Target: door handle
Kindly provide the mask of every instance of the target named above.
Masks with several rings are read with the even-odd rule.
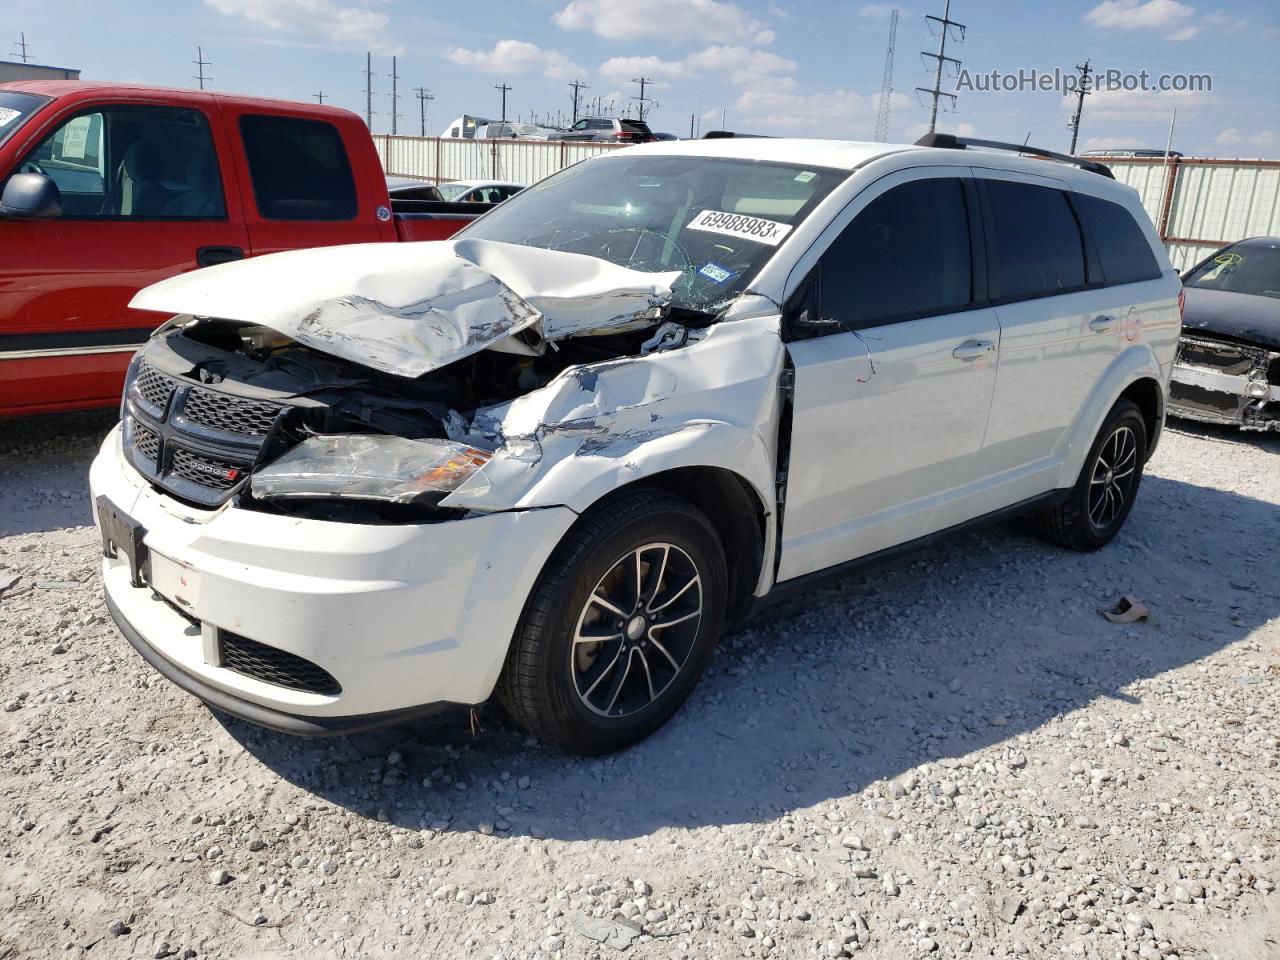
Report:
[[[236,261],[244,258],[244,250],[237,246],[204,246],[197,249],[195,258],[198,267],[204,267]]]
[[[1105,333],[1111,331],[1114,327],[1117,321],[1115,317],[1107,315],[1101,315],[1096,317],[1089,322],[1089,330],[1096,333]]]
[[[994,342],[985,340],[968,340],[955,347],[952,352],[954,358],[964,360],[974,360],[984,356],[994,351]]]

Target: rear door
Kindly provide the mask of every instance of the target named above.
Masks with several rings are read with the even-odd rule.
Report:
[[[22,171],[45,174],[57,184],[62,196],[63,215],[46,219],[0,219],[0,318],[0,412],[13,414],[117,404],[128,356],[165,317],[128,310],[127,304],[139,288],[199,266],[243,256],[247,243],[229,148],[211,99],[192,103],[79,102],[32,131],[15,168],[2,176]]]
[[[983,459],[994,482],[1006,486],[1017,500],[1049,490],[1055,481],[1068,430],[1089,392],[1118,350],[1117,336],[1121,318],[1106,319],[1108,299],[1088,294],[1102,286],[1065,183],[1059,179],[975,168],[975,176],[983,202],[989,246],[990,292],[1001,327],[1001,357]]]
[[[366,175],[371,172],[347,149],[354,136],[344,137],[336,119],[275,113],[254,105],[222,101],[222,107],[237,153],[247,228],[255,255],[300,248],[395,239],[381,168],[374,171],[381,180],[381,189]],[[361,124],[360,136],[369,139]]]
[[[797,266],[808,275],[788,304],[783,321],[794,371],[793,413],[787,467],[779,580],[789,579],[876,552],[953,525],[991,509],[974,488],[997,369],[998,326],[993,311],[984,305],[982,246],[977,230],[976,197],[966,171],[949,168],[919,168],[886,176],[858,196]]]

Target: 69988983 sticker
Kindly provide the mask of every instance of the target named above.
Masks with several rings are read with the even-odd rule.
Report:
[[[792,225],[746,215],[712,210],[705,210],[700,213],[687,225],[687,229],[716,233],[750,240],[772,246],[778,245],[792,229]]]

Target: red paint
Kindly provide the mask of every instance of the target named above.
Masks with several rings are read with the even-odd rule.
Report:
[[[307,247],[377,241],[446,239],[467,221],[440,219],[404,221],[385,217],[390,204],[383,172],[364,121],[351,112],[332,107],[208,93],[78,81],[37,81],[6,84],[4,88],[52,98],[0,146],[0,185],[29,153],[71,116],[91,109],[123,104],[178,106],[202,111],[213,135],[226,205],[226,218],[215,220],[0,219],[0,416],[117,406],[130,352],[102,352],[23,358],[6,357],[6,350],[19,342],[10,335],[92,334],[153,328],[167,317],[128,309],[127,303],[140,288],[196,267],[196,248],[207,246],[239,246],[247,256]],[[285,115],[326,121],[337,128],[347,151],[357,189],[357,215],[350,221],[270,221],[258,215],[237,119],[244,113]]]

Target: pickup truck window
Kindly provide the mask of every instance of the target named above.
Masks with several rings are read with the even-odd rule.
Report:
[[[264,219],[330,221],[354,219],[357,211],[356,188],[350,164],[340,134],[333,125],[323,121],[271,115],[246,115],[241,118],[240,125],[258,211]]]
[[[44,104],[49,102],[49,98],[21,92],[0,90],[0,145],[20,128],[27,118]]]
[[[212,138],[205,116],[195,109],[123,105],[98,108],[72,116],[51,133],[20,163],[21,171],[45,174],[58,185],[66,219],[128,218],[147,219],[220,219],[225,217],[224,197]]]

